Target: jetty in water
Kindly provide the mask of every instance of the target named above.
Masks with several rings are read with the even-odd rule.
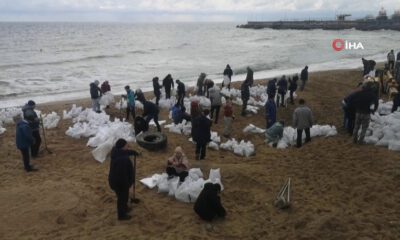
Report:
[[[400,31],[400,11],[395,11],[391,18],[388,17],[385,10],[381,9],[377,17],[369,16],[362,19],[352,20],[347,20],[346,17],[352,16],[349,14],[345,14],[337,15],[336,20],[326,21],[311,20],[301,21],[249,21],[247,24],[236,26],[240,28],[261,29],[265,28],[278,29],[286,29],[309,30],[315,29],[332,30],[355,29],[364,31],[381,30],[383,29],[388,30],[393,30]]]

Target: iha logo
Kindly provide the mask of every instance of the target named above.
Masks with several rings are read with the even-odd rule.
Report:
[[[364,48],[361,42],[353,42],[341,39],[334,39],[332,42],[332,47],[335,51],[350,50],[357,50],[361,49],[364,50]]]

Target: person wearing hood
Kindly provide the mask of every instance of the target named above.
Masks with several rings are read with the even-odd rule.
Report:
[[[218,123],[220,108],[222,104],[222,98],[220,90],[218,86],[216,85],[214,85],[214,87],[210,89],[209,88],[209,93],[211,104],[211,119],[213,119],[215,112],[215,124],[217,124]]]
[[[127,220],[131,219],[131,216],[127,214],[130,210],[128,207],[129,194],[129,190],[133,183],[135,178],[133,169],[134,169],[130,156],[137,156],[139,155],[136,151],[128,149],[127,141],[121,138],[117,140],[114,146],[111,151],[111,157],[109,173],[108,179],[110,188],[116,193],[117,199],[117,208],[118,220]]]
[[[247,103],[250,98],[250,82],[248,80],[244,80],[241,86],[241,96],[242,102],[243,102],[241,115],[244,116],[246,116],[246,113]]]
[[[159,78],[157,77],[155,77],[152,79],[153,83],[153,91],[156,98],[156,105],[160,104],[159,103],[160,97],[161,97],[161,93],[160,89],[163,87],[159,84]]]
[[[284,74],[280,80],[279,80],[277,84],[278,88],[278,93],[277,106],[285,107],[285,97],[288,87],[288,83]]]
[[[204,185],[203,189],[200,193],[194,205],[194,210],[199,217],[204,220],[210,222],[217,217],[224,218],[226,215],[226,211],[222,205],[221,200],[219,195],[221,191],[221,187],[219,183],[214,184],[209,182]]]
[[[182,106],[184,106],[184,99],[186,92],[184,83],[182,82],[178,79],[176,80],[177,88],[177,94],[178,96],[177,103],[181,105]]]
[[[199,76],[199,78],[198,78],[196,86],[197,86],[197,94],[198,96],[202,96],[204,95],[203,88],[204,83],[206,76],[206,74],[205,73],[201,73]]]
[[[225,76],[228,77],[229,82],[226,84],[224,80],[222,83],[222,87],[225,87],[223,86],[227,85],[227,87],[230,91],[231,76],[232,78],[233,72],[229,64],[227,64],[226,69],[225,67],[223,74],[225,78]]]
[[[253,85],[254,81],[254,76],[253,78],[254,73],[252,69],[249,67],[247,67],[247,69],[246,82],[247,80],[250,87]]]
[[[301,71],[300,78],[301,82],[300,89],[302,91],[304,91],[305,86],[307,81],[308,81],[308,66],[304,66],[306,67]]]
[[[171,74],[169,74],[163,79],[163,83],[162,84],[165,90],[166,98],[166,99],[170,99],[171,95],[171,88],[174,88],[174,82],[172,77]]]
[[[127,122],[129,120],[129,116],[130,114],[132,115],[132,119],[135,120],[136,115],[135,110],[135,102],[136,96],[135,98],[135,93],[131,90],[129,85],[125,86],[126,96],[127,101],[126,118]]]
[[[188,175],[189,168],[189,164],[186,156],[183,151],[183,149],[179,146],[175,148],[175,150],[174,155],[169,158],[167,162],[166,172],[170,178],[177,176],[180,178],[180,182],[183,182]]]
[[[40,128],[40,120],[35,110],[36,103],[34,101],[30,100],[29,100],[27,104],[22,108],[23,114],[23,118],[28,122],[32,132],[33,140],[31,147],[30,145],[31,152],[31,156],[34,158],[38,156],[39,151],[41,143]]]
[[[99,85],[99,81],[97,80],[93,81],[95,82],[90,83],[90,93],[92,101],[92,110],[98,113],[100,113],[100,99],[102,95],[101,90],[98,85]]]
[[[27,120],[26,119],[22,119],[21,116],[16,116],[14,120],[15,120],[16,124],[16,145],[18,149],[19,149],[21,153],[25,171],[28,172],[36,171],[37,169],[33,168],[30,164],[30,155],[29,150],[31,147],[34,141],[34,139],[32,135],[32,130]]]

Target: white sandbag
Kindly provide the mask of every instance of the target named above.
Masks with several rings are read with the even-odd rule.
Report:
[[[205,180],[201,178],[195,181],[190,182],[188,190],[189,197],[189,201],[191,202],[195,202],[197,199],[202,190]]]
[[[52,112],[49,114],[44,115],[43,120],[43,125],[45,129],[51,129],[56,128],[61,118],[56,112]]]
[[[243,131],[245,133],[249,133],[258,134],[265,133],[266,130],[255,126],[256,125],[250,124],[244,128]]]
[[[191,180],[195,181],[201,178],[203,178],[203,174],[200,168],[192,168],[190,169],[189,170],[188,175]]]
[[[6,129],[0,126],[0,134],[3,134],[6,130]]]
[[[209,177],[208,181],[209,179],[212,183],[216,183],[220,184],[221,188],[221,191],[225,190],[224,189],[223,184],[222,186],[222,182],[221,178],[222,179],[220,171],[220,168],[216,168],[218,169],[210,169]]]
[[[175,196],[175,193],[178,187],[180,182],[180,178],[179,177],[175,177],[173,178],[168,180],[168,186],[169,190],[168,195],[171,196]]]
[[[177,189],[175,193],[175,198],[180,201],[188,203],[190,202],[190,196],[189,194],[190,188],[189,186],[190,182],[187,178]]]
[[[224,75],[223,78],[223,82],[224,86],[228,86],[229,85],[231,80],[230,79],[227,75]]]
[[[114,95],[109,91],[107,92],[101,96],[100,101],[99,100],[100,105],[104,106],[108,106],[112,104],[114,101]]]
[[[156,187],[159,180],[162,176],[162,174],[155,174],[151,177],[145,178],[139,181],[146,186],[151,189],[155,187],[155,185]]]
[[[218,151],[219,149],[219,145],[215,142],[211,141],[210,143],[209,141],[208,148],[213,149]]]
[[[98,161],[101,163],[103,163],[106,159],[107,156],[110,152],[113,146],[115,141],[114,138],[110,138],[105,142],[100,145],[95,149],[92,152],[93,157]]]
[[[63,119],[71,119],[76,117],[79,116],[79,115],[82,111],[82,107],[77,107],[76,104],[73,104],[71,109],[68,113],[66,110],[63,110]]]
[[[158,193],[169,193],[169,192],[168,175],[165,173],[163,173],[158,180],[157,185],[158,189]]]

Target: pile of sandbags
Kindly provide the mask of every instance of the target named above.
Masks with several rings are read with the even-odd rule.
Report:
[[[400,112],[398,111],[392,113],[388,115],[382,116],[376,113],[373,115],[371,115],[371,121],[368,128],[364,141],[368,144],[373,144],[377,146],[381,146],[388,147],[389,150],[400,151]]]
[[[67,112],[66,110],[63,110],[63,119],[72,119],[78,117],[80,113],[81,113],[83,108],[81,107],[77,107],[76,104],[73,104],[71,110]]]
[[[379,101],[379,105],[377,111],[380,115],[387,115],[391,114],[392,106],[393,106],[393,102],[392,101],[384,102],[381,98]]]
[[[249,141],[247,142],[243,140],[239,142],[235,141],[237,140],[233,138],[224,143],[220,144],[220,148],[228,151],[232,151],[235,154],[240,156],[244,156],[248,157],[255,154],[255,146]]]
[[[51,129],[56,128],[61,118],[56,112],[52,112],[48,114],[46,114],[42,117],[43,121],[43,125],[45,129]]]
[[[154,174],[153,176],[146,178],[140,180],[140,182],[146,186],[151,189],[157,186],[159,193],[166,193],[170,196],[174,197],[178,200],[186,203],[195,202],[203,188],[204,184],[209,182],[221,184],[221,191],[224,189],[222,184],[221,179],[220,169],[210,169],[209,179],[204,180],[202,171],[198,168],[193,168],[189,170],[189,173],[184,182],[180,182],[178,177],[168,178],[168,175],[166,173],[160,174]]]
[[[172,123],[164,126],[164,128],[169,129],[169,133],[170,132],[183,135],[189,136],[191,133],[191,129],[192,127],[191,122],[184,120],[181,123],[177,124]]]
[[[13,108],[0,109],[0,134],[3,134],[6,130],[5,125],[14,123],[14,122],[13,118],[17,116],[18,115],[22,115],[22,111],[21,108],[17,108],[13,107]]]

